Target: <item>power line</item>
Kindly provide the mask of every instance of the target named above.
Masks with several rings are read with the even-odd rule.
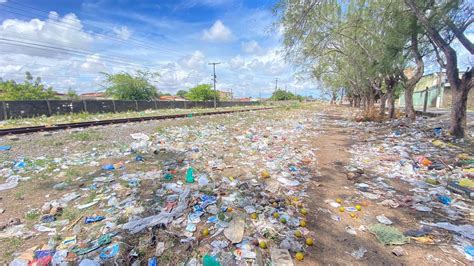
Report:
[[[217,95],[216,84],[216,73],[215,69],[216,65],[221,64],[220,62],[212,62],[207,64],[212,65],[213,65],[213,75],[214,91],[214,108],[217,108],[217,103],[216,99]]]
[[[13,63],[41,66],[46,67],[50,67],[52,68],[60,66],[61,64],[56,65],[52,65],[41,63],[33,62],[29,62],[17,61],[19,60],[9,58],[7,61],[2,62],[8,65],[14,65]],[[66,60],[61,60],[60,64],[61,63],[66,62],[76,62],[80,64],[88,63],[92,65],[99,65],[103,63],[101,62],[91,62],[86,60],[88,59],[81,59],[69,58]],[[125,69],[137,69],[131,66],[125,66],[121,64],[106,62],[108,64],[114,66],[118,66]],[[1,45],[1,40],[0,43]]]
[[[49,20],[48,23],[64,28],[71,29],[80,32],[88,33],[94,35],[95,35],[109,39],[115,41],[126,44],[133,45],[137,47],[148,49],[158,50],[157,47],[153,47],[148,45],[146,45],[139,43],[127,41],[123,39],[105,34],[94,32],[86,32],[81,30],[83,29],[75,27],[69,27],[65,25],[70,25],[72,24],[64,23],[60,23],[53,21]],[[29,18],[30,18],[30,16],[15,12],[8,10],[4,10],[4,11],[24,17]],[[180,55],[185,55],[171,50],[167,51],[168,52],[174,53]],[[7,8],[11,8],[13,7],[9,7]],[[161,48],[164,50],[166,49]],[[19,32],[14,32],[17,33]]]
[[[26,47],[35,48],[45,50],[51,50],[58,51],[69,54],[79,55],[94,56],[98,54],[87,51],[82,50],[65,48],[37,42],[29,42],[24,39],[17,39],[1,38],[0,36],[0,42],[9,45],[18,45]],[[135,63],[131,63],[122,60],[128,60],[126,59],[114,58],[114,57],[99,55],[102,61],[107,61],[120,64],[125,64],[137,67],[143,67],[146,66],[141,64]]]
[[[157,46],[156,44],[150,45],[130,36],[127,40],[113,36],[101,33],[95,32],[88,32],[88,33],[101,36],[106,38],[127,44],[138,46],[149,49],[158,50],[162,50],[168,52],[174,53],[181,56],[186,56],[186,54],[177,51],[172,49],[161,46],[161,47]],[[39,16],[34,12],[16,7],[8,6],[8,4],[12,4],[24,7],[30,9],[39,11],[38,13],[44,13],[49,14],[50,12],[19,3],[9,1],[1,6],[24,12],[32,15]],[[82,28],[74,27],[68,27],[62,24],[74,26],[72,24],[64,22],[64,20],[74,22],[76,22],[76,20],[66,17],[62,17],[63,23],[58,23],[54,21],[49,20],[48,23],[75,30],[82,31]],[[89,27],[90,28],[97,29],[101,31],[111,31],[106,29],[102,28],[80,21],[81,24]],[[22,14],[17,13],[10,10],[4,10],[4,11],[26,17],[30,17],[29,16]],[[45,14],[41,16],[46,16]]]

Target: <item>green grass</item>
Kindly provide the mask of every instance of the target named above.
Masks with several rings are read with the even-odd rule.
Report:
[[[13,238],[6,238],[0,239],[0,247],[2,247],[0,250],[0,254],[1,254],[5,264],[2,265],[7,265],[7,263],[13,259],[12,256],[14,252],[18,251],[21,246],[23,245],[24,241],[23,239],[15,237],[11,237]]]
[[[79,131],[77,132],[73,132],[71,135],[72,139],[76,141],[93,141],[102,140],[104,139],[102,135],[100,133],[92,131]]]
[[[40,210],[38,209],[33,209],[29,211],[28,211],[25,216],[25,220],[26,219],[30,221],[34,221],[38,219],[41,214],[40,215]]]
[[[81,211],[77,209],[72,207],[70,207],[63,209],[63,211],[61,217],[65,219],[67,219],[71,222],[75,221],[80,215],[81,213]]]
[[[87,204],[93,202],[96,196],[96,192],[95,191],[91,191],[91,192],[86,198],[84,204]]]
[[[123,215],[119,217],[116,222],[117,225],[124,224],[128,221],[127,217]]]
[[[23,188],[19,188],[15,193],[14,196],[16,200],[23,200],[24,198],[25,192]]]
[[[73,180],[74,179],[81,176],[84,173],[79,170],[80,168],[75,167],[71,167],[67,169],[65,174],[66,178],[66,183],[71,184]]]

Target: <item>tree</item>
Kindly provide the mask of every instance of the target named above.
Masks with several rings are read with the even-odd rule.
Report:
[[[280,89],[277,89],[277,90],[273,92],[271,97],[270,99],[275,101],[292,100],[300,100],[303,98],[288,91]]]
[[[466,72],[460,77],[459,72],[457,54],[451,43],[453,37],[457,38],[464,48],[472,55],[474,52],[474,45],[464,34],[465,31],[473,21],[473,10],[470,1],[454,0],[456,1],[427,1],[405,0],[405,2],[411,12],[426,31],[434,48],[438,61],[442,67],[446,68],[446,75],[451,87],[452,97],[452,103],[450,129],[450,133],[456,137],[460,138],[464,137],[467,124],[467,120],[466,116],[468,95],[473,85],[472,78],[474,71],[472,67],[468,68]],[[441,57],[440,50],[444,58]]]
[[[103,73],[106,78],[104,86],[107,87],[105,91],[107,95],[115,99],[122,100],[151,100],[155,99],[158,95],[158,91],[156,87],[152,84],[159,75],[158,73],[153,73],[153,72],[137,70],[134,75],[124,72],[115,74]]]
[[[279,17],[278,24],[284,28],[284,36],[285,58],[300,66],[303,72],[307,72],[314,78],[321,82],[326,91],[332,92],[334,102],[338,93],[343,90],[351,103],[355,106],[363,105],[367,114],[374,112],[374,104],[377,99],[381,99],[380,115],[385,116],[385,102],[388,101],[389,117],[394,117],[394,101],[395,89],[401,85],[405,87],[407,113],[412,121],[415,117],[413,105],[413,91],[416,84],[423,75],[424,67],[423,57],[427,54],[426,48],[429,43],[424,30],[413,14],[406,12],[406,6],[402,1],[384,0],[369,0],[363,1],[357,0],[337,1],[321,0],[315,1],[281,0],[276,7],[276,12]],[[404,70],[408,68],[414,69],[413,75],[406,76]]]
[[[399,57],[404,43],[396,42],[397,47],[390,46],[384,41],[392,30],[390,18],[389,14],[398,10],[400,5],[394,4],[388,7],[383,4],[387,1],[305,1],[291,0],[289,1],[281,1],[277,9],[281,11],[280,24],[284,29],[284,42],[286,54],[286,59],[302,66],[303,70],[321,82],[327,91],[333,92],[332,102],[335,102],[335,96],[344,90],[346,95],[363,99],[367,112],[373,109],[376,97],[381,94],[381,86],[384,75],[392,70],[391,66],[400,61],[395,57]],[[394,49],[397,53],[385,53],[387,49]],[[387,59],[388,54],[393,58]]]
[[[71,88],[68,88],[68,91],[66,93],[66,97],[70,100],[79,100],[79,96],[75,90]]]
[[[41,82],[41,78],[39,77],[34,78],[30,72],[25,72],[25,81],[22,83],[17,83],[13,80],[8,80],[6,81],[0,80],[0,100],[38,100],[53,99],[57,98],[53,89],[51,86],[47,87]]]
[[[189,90],[190,91],[185,94],[186,99],[194,101],[212,101],[214,98],[215,92],[211,89],[213,85],[209,84],[202,84],[194,87]],[[219,96],[220,95],[216,94],[216,99],[219,100]]]
[[[185,96],[188,92],[189,91],[183,90],[178,90],[178,93],[177,91],[176,96],[179,96],[184,98]]]

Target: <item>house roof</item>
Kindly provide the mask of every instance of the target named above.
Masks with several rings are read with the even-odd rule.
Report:
[[[165,95],[164,96],[160,96],[159,99],[160,100],[174,101],[175,100],[184,100],[183,98],[179,96]]]
[[[105,93],[99,92],[87,92],[89,93],[84,93],[80,95],[83,96],[88,96],[97,97],[101,97],[105,96]]]

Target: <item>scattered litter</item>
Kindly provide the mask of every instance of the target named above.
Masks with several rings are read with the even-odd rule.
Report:
[[[0,185],[0,191],[11,189],[16,187],[17,185],[18,187],[18,183],[19,177],[17,176],[11,176],[7,178],[5,183],[1,184]]]
[[[4,146],[0,146],[0,151],[9,151],[11,148],[11,146],[2,145]]]
[[[376,218],[378,221],[379,222],[386,225],[390,225],[394,223],[393,222],[382,214],[383,215],[380,215],[376,216]]]
[[[403,256],[406,254],[404,249],[402,247],[398,246],[396,247],[392,250],[392,254],[393,254],[398,257]]]
[[[375,224],[370,226],[369,227],[369,231],[374,234],[375,234],[378,240],[384,245],[401,245],[405,244],[409,242],[409,238],[405,237],[399,230],[393,227],[380,224]]]
[[[355,250],[351,253],[351,257],[352,256],[357,260],[361,260],[364,256],[367,251],[367,249],[363,247],[359,247],[359,249]]]

